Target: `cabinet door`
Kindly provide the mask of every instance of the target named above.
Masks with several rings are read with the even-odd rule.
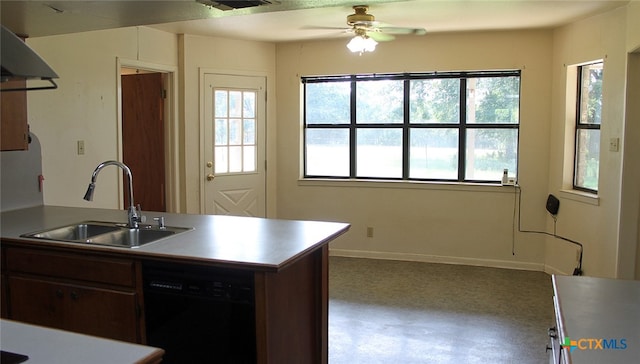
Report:
[[[137,343],[139,335],[137,298],[135,292],[120,291],[52,281],[46,280],[12,276],[9,280],[10,291],[9,296],[11,308],[11,318],[15,320],[87,334]]]
[[[28,133],[27,110],[27,99],[25,91],[13,91],[9,92],[0,92],[1,116],[0,150],[4,151],[15,150],[28,150]],[[2,88],[12,88],[25,87],[27,81],[8,81]]]

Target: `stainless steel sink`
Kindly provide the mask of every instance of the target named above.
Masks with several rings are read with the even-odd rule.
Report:
[[[134,248],[160,240],[170,236],[192,230],[192,228],[166,226],[162,228],[158,226],[140,224],[138,228],[129,228],[126,224],[110,222],[90,221],[81,222],[56,228],[21,235],[21,237],[51,240],[78,243]]]

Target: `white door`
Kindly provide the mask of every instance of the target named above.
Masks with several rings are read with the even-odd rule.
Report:
[[[203,167],[205,203],[205,213],[230,215],[266,217],[266,174],[265,170],[266,152],[265,142],[266,138],[265,123],[266,107],[265,97],[266,81],[264,77],[211,74],[205,74],[205,131],[205,159]]]

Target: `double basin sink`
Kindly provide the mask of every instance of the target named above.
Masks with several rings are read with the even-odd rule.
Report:
[[[112,222],[90,221],[84,221],[64,226],[21,235],[21,237],[51,240],[87,244],[135,248],[178,234],[192,230],[192,228],[176,227],[167,226],[163,227],[151,225],[140,224],[138,228],[130,228],[125,224]]]

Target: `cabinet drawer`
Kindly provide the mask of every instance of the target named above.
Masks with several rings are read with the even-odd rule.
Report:
[[[67,253],[40,251],[36,249],[9,248],[6,252],[6,263],[8,271],[43,275],[53,277],[87,281],[131,287],[135,287],[135,265],[133,261],[122,259],[107,258],[98,256]]]

